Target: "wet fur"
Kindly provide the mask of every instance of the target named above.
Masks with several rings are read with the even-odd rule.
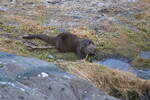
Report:
[[[80,38],[75,35],[72,34],[68,32],[63,32],[65,33],[60,33],[60,34],[54,37],[51,37],[47,35],[43,34],[38,34],[25,36],[22,38],[27,39],[40,39],[54,46],[59,50],[62,52],[73,52],[77,53],[80,57],[81,58],[85,58],[87,54],[88,55],[94,55],[95,53],[95,46],[92,40],[88,39]]]

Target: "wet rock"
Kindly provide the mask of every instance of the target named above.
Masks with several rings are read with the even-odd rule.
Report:
[[[150,98],[150,91],[146,92],[143,96],[141,96],[140,100],[149,100]]]
[[[48,58],[53,59],[55,58],[50,54],[49,53]]]
[[[45,0],[48,2],[46,3],[53,4],[57,4],[61,2],[61,0]]]
[[[0,70],[0,100],[51,100],[118,100],[108,95],[107,94],[100,90],[96,88],[85,80],[82,80],[75,76],[65,72],[59,68],[55,65],[51,63],[39,60],[40,59],[26,57],[18,56],[2,52],[0,54],[0,63],[4,65]]]
[[[7,9],[9,8],[5,7],[0,6],[0,11],[3,12],[9,10]]]

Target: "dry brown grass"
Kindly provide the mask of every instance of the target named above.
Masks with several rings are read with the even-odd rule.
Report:
[[[141,95],[147,91],[150,90],[150,80],[147,80],[141,79],[137,77],[131,73],[127,72],[123,72],[118,70],[111,69],[101,66],[97,64],[91,63],[84,61],[68,62],[70,61],[65,61],[61,62],[57,62],[56,64],[57,64],[66,71],[74,74],[78,76],[83,79],[85,79],[95,84],[96,84],[97,87],[102,89],[111,95],[118,97],[122,97],[125,100],[129,100],[129,98],[132,100],[129,93],[133,94],[135,94],[131,96],[140,95]],[[134,97],[134,99],[137,98],[139,97]]]

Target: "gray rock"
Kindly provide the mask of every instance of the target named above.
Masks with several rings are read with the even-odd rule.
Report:
[[[44,25],[50,26],[54,26],[60,28],[69,28],[80,27],[85,26],[91,28],[98,28],[99,31],[109,32],[111,31],[106,28],[105,29],[104,23],[105,21],[109,21],[116,24],[123,25],[121,21],[116,18],[118,16],[126,16],[127,18],[131,18],[131,15],[133,15],[138,12],[140,12],[137,10],[141,8],[135,9],[136,5],[133,4],[138,0],[46,0],[46,6],[48,6],[46,10],[48,12],[44,15],[47,16],[47,19],[43,21]],[[135,28],[130,26],[129,28],[133,29]],[[125,24],[126,26],[124,27],[127,27],[127,24]],[[131,10],[132,8],[134,10]],[[128,10],[129,8],[130,10]],[[128,5],[130,6],[127,6]]]
[[[49,53],[48,58],[53,59],[55,58],[50,54]]]
[[[0,54],[0,62],[3,66],[4,67],[0,67],[0,100],[118,100],[108,95],[107,94],[100,90],[95,87],[88,82],[84,80],[79,79],[78,77],[65,72],[52,63],[47,62],[34,58],[24,57],[6,53],[2,52]]]
[[[52,4],[56,4],[61,2],[61,0],[46,0],[47,3]]]
[[[0,11],[4,11],[2,12],[9,10],[7,9],[9,8],[0,6]]]
[[[148,91],[144,93],[143,96],[141,96],[139,100],[149,100],[150,98],[150,91]]]

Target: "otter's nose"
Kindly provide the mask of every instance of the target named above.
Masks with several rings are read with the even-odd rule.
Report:
[[[92,56],[96,56],[96,52],[92,54],[94,55]]]
[[[93,52],[88,55],[92,56],[96,56],[96,52]]]

